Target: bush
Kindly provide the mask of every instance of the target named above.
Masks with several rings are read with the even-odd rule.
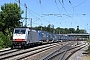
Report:
[[[90,39],[86,40],[89,42],[90,42]]]
[[[87,52],[90,54],[90,46],[89,44]],[[90,43],[90,39],[89,39],[86,41]]]
[[[4,36],[2,32],[0,32],[0,50],[2,48],[4,43],[3,39],[3,35]]]
[[[2,49],[1,45],[0,48],[1,49]]]
[[[6,48],[11,46],[11,42],[10,37],[6,36],[1,32],[0,33],[0,48]]]
[[[89,44],[87,52],[90,54],[90,46]]]

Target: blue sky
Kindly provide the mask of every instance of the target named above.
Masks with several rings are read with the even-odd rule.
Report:
[[[90,18],[90,0],[76,0],[78,1],[74,0],[22,0],[19,2],[21,2],[20,6],[23,11],[25,12],[25,8],[24,4],[26,3],[28,8],[27,12],[28,12],[27,16],[29,17],[27,18],[32,18],[32,23],[33,21],[32,25],[33,27],[41,25],[43,26],[47,26],[49,24],[53,24],[56,29],[56,27],[67,28],[74,28],[76,29],[78,25],[80,28],[80,29],[84,29],[87,30],[88,33],[90,33],[90,26],[89,22]],[[14,3],[14,2],[18,3],[17,1],[19,0],[1,0],[0,2],[0,6],[4,4],[5,3],[11,3],[9,2]],[[27,20],[28,24],[26,25],[30,26],[30,19]],[[25,13],[21,16],[24,17],[25,17]],[[25,22],[24,18],[23,20],[20,21],[23,21],[25,24]]]

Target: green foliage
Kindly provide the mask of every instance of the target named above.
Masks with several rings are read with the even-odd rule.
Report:
[[[13,28],[18,27],[20,27],[20,19],[22,18],[21,15],[23,12],[20,8],[16,3],[8,3],[6,4],[5,2],[5,4],[1,6],[0,17],[0,49],[3,48],[5,48],[11,46],[11,38],[13,30]]]
[[[2,32],[0,32],[0,48],[2,48],[4,43],[3,38],[4,40],[4,36]]]
[[[45,27],[41,26],[39,26],[32,28],[36,30],[41,30],[41,27],[42,27],[42,30],[45,31],[58,34],[60,33],[61,34],[66,34],[73,33],[77,33],[77,32],[78,31],[73,28],[63,28],[57,27],[56,30],[53,26],[52,28],[50,24],[47,26],[43,26]],[[86,33],[86,31],[81,29],[80,28],[78,33],[82,33]]]
[[[90,42],[90,39],[86,40],[89,42]]]
[[[11,46],[11,38],[13,30],[13,28],[18,27],[20,27],[20,19],[22,18],[21,15],[23,12],[20,8],[16,3],[8,3],[6,4],[5,4],[1,6],[0,17],[0,49],[3,48],[5,48]],[[41,30],[41,28],[44,32],[45,31],[58,34],[60,33],[61,34],[74,33],[78,33],[76,32],[81,33],[86,33],[86,31],[85,30],[81,30],[79,29],[75,30],[74,28],[68,28],[70,29],[66,28],[61,28],[59,27],[55,29],[54,27],[55,26],[50,24],[47,26],[43,26],[45,27],[41,26],[36,27],[32,28],[36,30]]]
[[[75,33],[75,29],[73,28],[69,28],[69,33]]]
[[[90,45],[88,46],[88,50],[86,50],[90,55]],[[90,43],[90,38],[89,40],[88,38],[87,42],[89,42],[89,45]]]
[[[16,3],[10,3],[8,4],[8,3],[1,6],[0,17],[0,31],[2,31],[5,35],[7,29],[10,34],[10,30],[11,32],[14,27],[19,27],[20,25],[20,21],[19,20],[21,19],[21,15],[23,12],[23,10],[22,12]]]
[[[6,48],[11,46],[11,41],[9,37],[4,35],[1,31],[0,34],[0,50],[2,48]]]
[[[90,55],[90,46],[89,44],[87,51]]]

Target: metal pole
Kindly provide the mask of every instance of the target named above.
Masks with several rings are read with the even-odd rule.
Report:
[[[25,27],[27,27],[27,5],[25,3],[26,12],[25,23]]]
[[[29,30],[32,30],[32,17],[31,19],[30,25],[31,29]]]
[[[20,0],[18,0],[19,6],[20,9]]]
[[[18,5],[20,10],[20,0],[18,0]],[[23,22],[20,22],[20,27],[23,27]],[[19,11],[21,11],[19,10]]]

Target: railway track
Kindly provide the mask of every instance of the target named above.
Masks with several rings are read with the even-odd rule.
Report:
[[[68,60],[74,53],[83,48],[87,46],[87,45],[84,44],[80,46],[75,47],[77,48],[72,48],[66,51],[66,52],[63,58],[64,60]]]
[[[55,56],[60,54],[63,53],[67,46],[67,48],[71,48],[68,46],[75,44],[72,42],[69,43],[59,48],[48,55],[43,58],[42,60],[48,60],[55,57]]]
[[[72,46],[73,44],[74,43],[69,43],[71,44],[68,44],[54,51],[48,55],[43,58],[42,60],[68,60],[69,57],[74,53],[80,49],[86,46],[85,44],[81,44],[76,46]],[[67,48],[66,49],[66,47],[67,47]]]
[[[4,60],[2,59],[7,60],[17,60],[25,58],[32,55],[36,54],[45,50],[47,50],[54,47],[60,45],[57,43],[51,43],[53,44],[49,44],[36,47],[23,50],[15,50],[17,51],[14,50],[6,52],[0,54],[0,60]]]
[[[60,50],[61,50],[63,51],[59,53],[61,54],[64,53],[62,54],[66,53],[64,51],[67,46],[69,49],[69,46],[74,44],[76,42],[72,43],[74,42],[66,42],[68,43],[64,42],[58,42],[60,43],[55,43],[44,45],[31,48],[27,49],[22,49],[24,50],[19,49],[7,50],[9,51],[1,52],[0,55],[0,60],[19,60],[23,59],[23,60],[28,57],[31,56],[35,55],[39,53],[50,49],[57,46],[61,46],[59,49]],[[63,49],[63,47],[64,47],[64,48]],[[57,50],[58,50],[58,49],[57,49]]]
[[[14,50],[10,50],[3,52],[0,53],[0,56],[6,55],[14,52],[20,51],[20,49],[12,49]]]
[[[8,49],[0,50],[0,53],[12,50],[11,48],[6,48]]]
[[[71,43],[73,42],[70,41],[66,42],[61,42],[59,45],[59,46],[54,47],[50,49],[40,52],[31,56],[29,56],[23,59],[24,60],[40,60],[44,57],[52,52],[57,49],[67,44]],[[61,45],[61,46],[60,47],[60,45]]]

